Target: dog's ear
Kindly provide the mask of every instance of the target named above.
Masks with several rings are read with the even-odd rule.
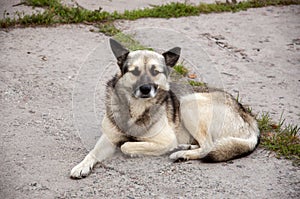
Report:
[[[115,40],[110,38],[110,45],[114,55],[117,59],[117,63],[122,70],[123,65],[126,60],[129,53],[129,50],[128,50],[124,47],[118,42]]]
[[[181,48],[177,47],[176,47],[174,48],[173,48],[162,54],[164,56],[165,60],[167,66],[171,67],[175,66],[175,65],[177,62],[180,56]]]

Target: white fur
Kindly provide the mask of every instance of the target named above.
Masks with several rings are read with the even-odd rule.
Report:
[[[101,161],[111,156],[115,151],[116,146],[113,144],[111,142],[104,133],[98,141],[95,146],[93,150],[89,152],[89,154],[85,157],[83,161],[81,162],[71,170],[70,176],[74,178],[81,178],[86,176],[89,174],[96,163]]]

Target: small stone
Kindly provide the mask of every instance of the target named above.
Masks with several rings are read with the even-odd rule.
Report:
[[[35,182],[31,183],[30,182],[30,186],[37,186],[37,183]]]

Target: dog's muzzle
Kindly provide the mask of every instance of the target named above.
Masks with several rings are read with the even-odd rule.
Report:
[[[135,90],[134,95],[137,98],[152,98],[156,96],[157,92],[157,90],[158,86],[154,84],[145,84],[140,86]]]

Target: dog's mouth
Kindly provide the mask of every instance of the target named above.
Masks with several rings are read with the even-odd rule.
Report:
[[[134,91],[134,97],[139,98],[153,98],[155,97],[157,93],[158,85],[154,84],[144,84],[140,86]]]

